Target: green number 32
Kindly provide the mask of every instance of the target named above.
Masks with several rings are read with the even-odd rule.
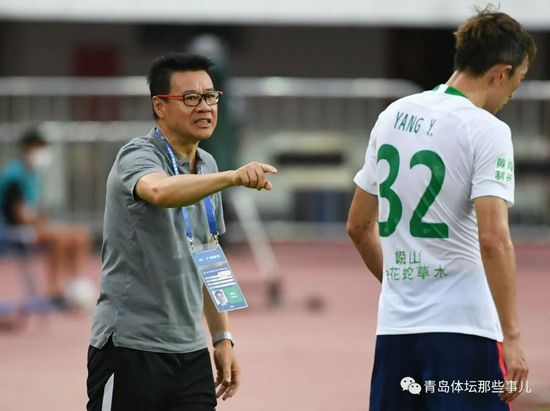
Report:
[[[422,221],[428,210],[441,190],[445,176],[445,166],[440,156],[435,152],[428,150],[422,150],[414,154],[410,161],[410,168],[420,165],[425,165],[431,170],[431,179],[426,189],[413,213],[410,223],[410,232],[412,236],[424,238],[448,238],[448,226],[444,223],[426,223]],[[379,234],[383,237],[387,237],[394,233],[401,219],[403,210],[402,203],[397,193],[391,188],[397,177],[400,164],[400,158],[398,150],[394,146],[387,144],[383,144],[380,148],[377,155],[377,163],[381,160],[386,160],[389,165],[389,173],[387,178],[379,185],[379,196],[388,200],[389,206],[389,211],[387,220],[383,222],[379,222]]]

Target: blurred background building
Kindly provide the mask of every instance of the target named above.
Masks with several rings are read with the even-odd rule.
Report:
[[[307,235],[345,236],[343,224],[354,187],[351,179],[361,166],[369,134],[379,112],[394,99],[444,83],[452,73],[453,29],[473,11],[473,5],[485,6],[486,1],[460,2],[449,0],[386,1],[352,0],[343,2],[282,0],[270,2],[256,0],[193,2],[170,0],[151,2],[140,1],[0,0],[0,163],[11,155],[11,144],[26,127],[38,125],[54,144],[57,160],[47,176],[45,206],[59,218],[85,221],[100,235],[106,177],[119,147],[132,137],[146,133],[153,124],[144,74],[151,59],[167,51],[202,50],[220,63],[216,80],[226,94],[220,104],[222,122],[208,148],[220,161],[222,170],[255,158],[276,165],[281,172],[273,178],[276,188],[270,196],[253,195],[272,237]],[[539,49],[538,58],[517,95],[499,116],[512,127],[516,151],[516,205],[510,212],[516,233],[539,237],[550,237],[550,3],[543,0],[500,0],[501,9],[513,15],[533,33]]]

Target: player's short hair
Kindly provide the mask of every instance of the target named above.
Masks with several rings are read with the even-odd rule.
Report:
[[[516,69],[527,57],[529,66],[534,62],[537,50],[533,38],[516,20],[504,13],[496,11],[491,5],[482,10],[478,10],[477,14],[467,20],[454,32],[455,42],[455,51],[454,62],[455,70],[467,72],[475,76],[480,76],[496,64],[510,64],[512,68],[511,75]]]
[[[158,94],[168,94],[170,91],[170,83],[173,72],[196,71],[205,71],[209,74],[209,70],[214,64],[211,60],[201,55],[186,53],[170,53],[161,56],[154,60],[149,67],[146,77],[150,92],[151,97]],[[156,120],[157,116],[153,108],[153,114]]]

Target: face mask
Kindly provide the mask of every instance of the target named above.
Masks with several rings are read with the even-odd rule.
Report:
[[[30,153],[29,158],[29,162],[32,168],[37,171],[41,171],[47,168],[51,164],[53,157],[51,150],[48,148],[39,148]]]

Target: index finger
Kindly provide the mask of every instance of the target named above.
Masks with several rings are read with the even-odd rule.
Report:
[[[226,381],[222,381],[222,382],[218,389],[216,393],[216,398],[218,398],[225,394],[227,394],[226,393],[230,386],[230,384],[225,382]]]
[[[266,163],[262,163],[261,166],[263,171],[266,172],[273,173],[277,173],[278,171],[276,168],[271,165]]]
[[[236,393],[240,384],[239,383],[237,380],[236,382],[232,382],[230,386],[226,392],[224,394],[222,398],[222,400],[225,400],[234,396]]]
[[[526,386],[526,376],[520,376],[507,380],[512,382],[508,387],[508,389],[504,388],[504,393],[501,394],[500,398],[504,401],[509,403],[515,400],[524,390]]]
[[[518,368],[514,369],[511,376],[511,380],[517,382],[517,391],[510,392],[510,401],[512,401],[520,395],[526,385],[528,374],[528,369],[526,364],[524,360],[522,360],[519,365]]]

